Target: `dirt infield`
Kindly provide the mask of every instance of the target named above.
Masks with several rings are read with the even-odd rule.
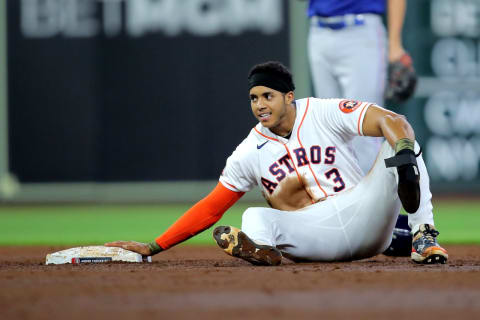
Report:
[[[430,266],[415,265],[407,258],[392,258],[381,255],[361,261],[341,263],[314,263],[294,264],[286,260],[280,267],[254,267],[245,262],[228,256],[215,247],[197,247],[179,246],[154,257],[153,263],[135,264],[118,263],[48,266],[44,265],[46,254],[63,249],[59,247],[0,247],[0,299],[1,319],[137,319],[144,318],[167,319],[319,319],[400,319],[424,317],[431,319],[480,319],[480,246],[447,246],[451,259],[448,265]]]

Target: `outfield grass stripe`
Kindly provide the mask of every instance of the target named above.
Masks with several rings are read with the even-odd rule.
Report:
[[[184,211],[188,209],[190,205],[171,205],[139,206],[135,205],[117,206],[26,206],[0,207],[0,245],[71,245],[100,244],[114,240],[133,240],[145,242],[150,241],[167,229]],[[440,244],[467,243],[480,243],[480,202],[454,203],[442,203],[435,205],[435,217],[436,225],[441,233],[439,238]],[[232,207],[216,225],[228,225],[241,226],[241,215],[248,205],[244,204],[239,204]],[[212,228],[187,241],[188,244],[214,244],[211,235]]]

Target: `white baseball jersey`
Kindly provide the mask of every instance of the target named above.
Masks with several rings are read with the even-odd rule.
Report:
[[[250,133],[227,160],[226,166],[220,178],[220,182],[227,188],[233,191],[250,191],[255,185],[259,185],[263,190],[264,195],[275,209],[275,197],[288,197],[288,189],[294,184],[298,187],[304,188],[313,203],[351,188],[359,182],[363,175],[352,147],[351,141],[354,136],[363,135],[362,126],[365,114],[371,103],[361,102],[353,100],[307,98],[296,101],[296,119],[289,140],[276,135],[259,123]]]

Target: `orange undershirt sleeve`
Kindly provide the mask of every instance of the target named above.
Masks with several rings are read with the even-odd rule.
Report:
[[[244,192],[235,192],[228,189],[219,182],[209,195],[198,202],[181,216],[180,218],[161,235],[155,239],[156,243],[164,250],[186,240],[215,224],[234,203],[243,196]]]

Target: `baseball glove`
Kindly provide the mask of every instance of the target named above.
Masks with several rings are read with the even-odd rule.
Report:
[[[392,101],[397,103],[404,102],[410,98],[414,93],[417,81],[417,76],[412,63],[412,59],[406,52],[400,59],[396,61],[389,64],[388,69],[388,80],[385,94],[385,98]]]

